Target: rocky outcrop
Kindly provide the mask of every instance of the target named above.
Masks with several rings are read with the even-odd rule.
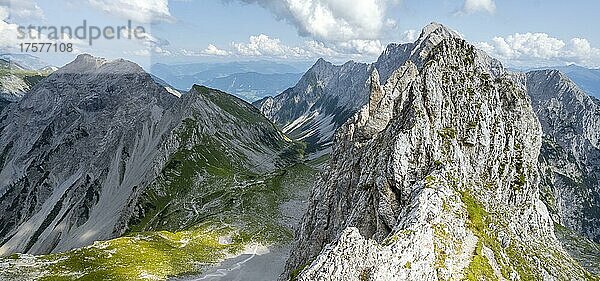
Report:
[[[391,68],[394,64],[405,61],[393,71],[376,68],[372,73],[369,102],[338,130],[329,169],[313,190],[307,212],[297,236],[297,245],[288,263],[283,279],[314,280],[578,280],[594,278],[564,250],[554,234],[554,226],[549,213],[539,194],[540,179],[538,160],[542,139],[542,129],[531,105],[521,78],[505,71],[500,63],[461,39],[453,32],[438,24],[433,24],[425,28],[417,42],[418,56],[393,57],[391,49],[399,49],[404,55],[409,48],[393,46],[383,55],[396,58],[396,62],[388,64],[386,58],[377,64]],[[374,80],[378,76],[386,82],[379,85]]]
[[[600,102],[582,91],[561,72],[549,71],[534,71],[526,74],[526,83],[533,107],[541,123],[544,135],[540,158],[540,169],[543,176],[542,187],[542,192],[544,200],[553,215],[556,222],[580,233],[592,240],[600,243]]]
[[[158,84],[136,64],[123,60],[109,61],[82,54],[74,61],[45,79],[17,103],[9,105],[0,117],[0,256],[18,252],[38,254],[63,251],[88,245],[97,240],[105,240],[119,236],[149,213],[155,214],[160,205],[150,203],[149,197],[163,199],[187,187],[185,182],[172,182],[168,185],[157,184],[168,178],[188,176],[198,182],[213,174],[219,174],[225,161],[233,161],[242,169],[253,171],[273,171],[286,142],[282,134],[252,106],[226,94],[203,87],[197,87],[180,98]],[[196,155],[191,159],[184,153],[199,147],[205,150],[205,154]],[[186,161],[199,166],[185,166]]]

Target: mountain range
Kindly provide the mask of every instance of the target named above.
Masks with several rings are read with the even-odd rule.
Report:
[[[203,83],[204,85],[230,93],[249,102],[254,102],[268,96],[273,96],[282,92],[299,81],[302,75],[303,74],[297,73],[267,74],[252,72],[245,73],[237,73],[222,77],[214,78]]]
[[[246,62],[181,64],[177,65],[155,64],[151,67],[151,73],[157,77],[165,81],[175,88],[180,89],[188,89],[195,84],[201,84],[221,90],[232,94],[249,102],[253,102],[268,96],[273,96],[278,94],[297,83],[302,73],[307,68],[302,64],[288,64],[266,61],[250,61]]]
[[[71,63],[42,79],[19,100],[8,104],[0,114],[0,257],[0,280],[165,280],[169,278],[231,280],[242,279],[287,280],[598,280],[600,276],[600,195],[598,162],[600,134],[600,102],[586,94],[565,74],[557,70],[511,71],[443,25],[432,22],[424,28],[415,42],[389,45],[374,64],[351,62],[336,66],[320,58],[294,86],[273,97],[261,99],[252,104],[219,90],[196,85],[184,91],[154,71],[163,83],[132,62],[81,55]],[[170,70],[175,76],[195,71],[192,65]],[[222,78],[223,87],[233,79]]]
[[[600,69],[587,68],[573,64],[565,66],[558,66],[543,68],[532,69],[528,71],[549,69],[552,70],[557,70],[559,71],[568,77],[575,83],[584,91],[590,95],[594,96],[596,98],[600,98]]]
[[[124,60],[110,61],[81,54],[76,60],[50,75],[39,83],[18,102],[10,104],[2,113],[0,125],[0,167],[0,219],[1,255],[16,253],[43,254],[63,252],[90,245],[96,241],[113,239],[128,233],[144,233],[146,239],[156,239],[166,245],[170,243],[160,231],[187,231],[176,235],[211,235],[225,239],[218,252],[208,241],[199,240],[189,244],[193,255],[183,255],[185,248],[179,253],[185,261],[176,268],[148,256],[161,271],[168,266],[169,270],[160,272],[161,276],[184,273],[194,263],[207,262],[230,251],[234,253],[253,241],[267,241],[283,239],[291,233],[278,222],[278,212],[268,206],[278,203],[284,192],[279,182],[287,178],[284,168],[296,162],[302,147],[287,138],[255,108],[239,99],[219,91],[196,85],[181,97],[172,93],[133,63]],[[106,274],[106,269],[87,268],[87,274]],[[91,263],[102,263],[103,254],[98,254]],[[258,196],[263,192],[273,192],[272,196]],[[124,255],[122,262],[134,262]],[[62,266],[54,273],[61,276]],[[139,270],[129,274],[141,274]]]

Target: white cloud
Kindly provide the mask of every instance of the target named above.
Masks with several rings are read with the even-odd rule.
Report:
[[[264,34],[262,34],[255,36],[250,36],[248,43],[231,43],[234,53],[243,56],[255,56],[278,57],[282,58],[293,57],[305,57],[308,55],[306,51],[298,47],[292,47],[282,44],[279,39],[270,37]]]
[[[496,37],[490,42],[482,42],[475,44],[480,48],[490,54],[508,62],[519,66],[524,65],[544,64],[546,65],[562,63],[575,63],[588,66],[595,66],[600,65],[600,49],[592,47],[588,40],[580,38],[573,38],[566,42],[560,39],[552,37],[545,33],[527,33],[523,34],[518,33],[504,37]]]
[[[420,33],[416,30],[414,30],[410,29],[412,30],[407,30],[403,32],[402,39],[403,41],[408,42],[412,42],[416,41]]]
[[[0,0],[0,6],[5,7],[8,11],[8,17],[4,18],[9,20],[11,22],[19,22],[33,20],[41,20],[44,18],[44,14],[40,7],[37,4],[37,3],[31,0]]]
[[[167,40],[156,37],[144,30],[144,32],[137,31],[128,29],[122,29],[121,32],[121,37],[126,38],[130,37],[134,38],[143,44],[147,46],[155,46],[162,47],[166,46],[170,44]]]
[[[5,20],[9,17],[9,9],[6,7],[0,6],[0,48],[7,49],[12,48],[16,48],[18,42],[17,38],[18,34],[17,31],[18,25],[14,24],[7,23]]]
[[[260,34],[255,36],[250,36],[247,42],[233,42],[229,45],[229,49],[222,49],[210,43],[207,48],[201,51],[180,50],[178,54],[186,56],[226,56],[249,57],[296,59],[315,59],[320,57],[341,59],[345,60],[349,58],[358,60],[371,61],[381,54],[385,47],[379,40],[350,40],[342,42],[334,42],[328,43],[315,40],[308,40],[294,46],[285,44],[278,38],[273,38],[264,34]]]
[[[342,0],[236,0],[245,3],[258,4],[274,13],[277,18],[287,21],[296,27],[300,35],[313,38],[320,41],[345,41],[358,39],[362,40],[369,39],[377,39],[383,29],[395,26],[395,21],[386,18],[386,11],[388,6],[397,4],[399,0],[356,0],[351,2]]]
[[[337,43],[336,45],[338,50],[340,50],[342,53],[357,54],[372,56],[376,56],[380,55],[385,48],[379,40],[349,40],[349,41]]]
[[[209,44],[205,50],[202,52],[207,55],[220,56],[225,56],[229,55],[229,52],[218,48],[214,45],[213,44]]]
[[[149,56],[154,54],[167,56],[172,54],[172,52],[165,48],[170,45],[169,41],[156,37],[146,31],[142,32],[137,32],[134,41],[142,46],[144,48],[134,51],[133,54],[139,56]],[[128,29],[124,29],[120,31],[123,38],[128,38],[130,32],[135,32]],[[130,51],[125,53],[131,53]]]
[[[468,13],[483,12],[494,13],[496,9],[496,6],[494,0],[465,0],[465,2],[463,8],[463,12]]]
[[[129,52],[131,51],[126,51],[125,54],[132,54],[132,55],[144,57],[148,57],[152,55],[152,52],[150,50],[146,49],[142,49]]]
[[[339,52],[325,45],[325,43],[313,40],[310,40],[305,42],[304,47],[310,54],[313,54],[313,57],[334,57],[339,56]]]
[[[73,45],[73,49],[75,53],[79,51],[80,46],[86,45],[87,43],[81,40],[69,37],[68,34],[61,34],[55,37],[53,36],[50,37],[46,34],[40,33],[34,29],[25,31],[26,35],[25,38],[20,39],[18,30],[19,26],[16,24],[7,22],[10,17],[10,9],[4,6],[0,6],[0,50],[8,52],[20,52],[20,43],[70,43]]]
[[[90,5],[95,8],[103,11],[109,14],[114,15],[129,20],[140,23],[174,22],[174,18],[169,11],[168,0],[88,0]]]

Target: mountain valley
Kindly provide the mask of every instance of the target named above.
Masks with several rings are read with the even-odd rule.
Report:
[[[22,87],[2,87],[19,98],[7,99],[0,111],[0,280],[600,280],[600,103],[558,70],[511,71],[444,25],[431,22],[412,43],[390,44],[373,64],[350,61],[339,66],[320,59],[304,74],[281,75],[246,72],[225,73],[231,68],[182,65],[177,69],[157,64],[150,75],[130,60],[108,60],[84,54],[52,73],[35,74],[6,65],[6,73],[25,81]],[[264,86],[263,92],[242,99],[235,93]],[[220,78],[200,79],[195,70],[223,73]]]

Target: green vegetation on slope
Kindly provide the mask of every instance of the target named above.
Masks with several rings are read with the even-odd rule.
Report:
[[[565,269],[577,263],[567,256],[560,253],[553,249],[548,245],[538,245],[534,248],[535,245],[526,245],[520,242],[519,239],[511,239],[507,245],[501,245],[498,236],[498,227],[507,227],[507,225],[499,220],[503,216],[496,214],[491,216],[475,198],[467,191],[461,193],[461,199],[466,208],[468,216],[468,226],[473,233],[478,237],[479,241],[473,259],[469,265],[465,270],[465,279],[470,280],[497,280],[498,278],[491,267],[488,259],[482,253],[483,246],[490,248],[494,255],[494,258],[498,264],[502,277],[511,280],[511,276],[517,274],[520,280],[542,280],[544,276],[543,270],[549,267],[557,269]],[[598,277],[591,274],[583,270],[588,280],[599,280]]]
[[[488,266],[487,258],[483,257],[481,253],[481,247],[485,245],[493,251],[496,259],[500,262],[501,271],[504,278],[509,278],[511,272],[511,268],[516,270],[521,280],[536,280],[529,263],[522,263],[525,258],[520,256],[522,253],[511,251],[507,251],[510,255],[506,261],[501,254],[503,250],[495,234],[489,230],[489,225],[492,221],[488,213],[470,193],[466,191],[461,194],[462,203],[464,203],[468,214],[468,226],[479,239],[477,249],[474,258],[465,271],[466,277],[470,280],[475,280],[478,278],[484,278],[488,280],[494,280],[495,276],[494,272],[489,270]]]
[[[470,281],[477,281],[488,280],[493,281],[498,280],[492,268],[489,263],[489,261],[485,255],[483,255],[482,250],[483,245],[480,241],[477,245],[475,255],[470,263],[468,267],[465,271],[465,278]]]
[[[6,76],[13,75],[19,78],[23,79],[28,86],[32,87],[38,83],[44,78],[50,74],[49,72],[42,72],[30,70],[10,69],[11,68],[0,67],[0,77],[4,77]],[[1,83],[0,81],[0,86],[2,86]]]
[[[582,236],[578,233],[559,224],[555,224],[555,232],[557,237],[562,244],[564,249],[585,268],[593,274],[600,275],[600,245]]]
[[[102,242],[97,242],[92,246],[63,253],[34,257],[23,255],[15,255],[10,258],[0,261],[0,279],[7,278],[14,280],[47,280],[57,281],[72,280],[165,280],[169,277],[200,273],[204,267],[238,253],[252,244],[261,244],[266,246],[289,241],[292,237],[292,231],[281,224],[279,205],[293,196],[300,182],[314,176],[316,170],[302,164],[297,164],[280,171],[252,180],[252,184],[248,182],[243,194],[230,200],[221,199],[217,204],[222,204],[223,214],[219,216],[213,216],[185,230],[175,232],[163,231],[150,231],[131,233],[124,237]],[[36,266],[26,266],[28,261]]]
[[[233,96],[218,90],[212,89],[202,86],[194,85],[193,90],[209,98],[212,102],[231,115],[236,117],[249,123],[269,122],[260,112],[260,111],[251,105]]]
[[[244,245],[243,237],[232,229],[227,227],[216,228],[212,227],[199,227],[193,230],[174,233],[164,231],[143,233],[103,242],[97,242],[91,246],[60,254],[54,254],[36,257],[37,273],[33,274],[39,280],[164,280],[169,276],[197,271],[199,265],[218,261],[227,255],[242,250]],[[15,277],[19,275],[23,269],[18,266],[21,257],[17,255],[7,262],[15,264],[7,269],[14,272]],[[225,243],[219,241],[219,237],[231,237],[231,242]]]

